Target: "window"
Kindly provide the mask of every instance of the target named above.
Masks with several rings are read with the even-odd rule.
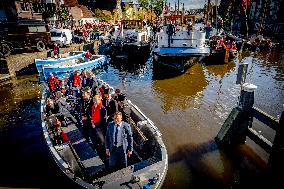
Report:
[[[21,6],[21,11],[29,11],[29,4],[25,2],[24,2],[20,4]]]
[[[45,26],[29,26],[28,28],[29,32],[46,32],[47,31]]]
[[[33,4],[33,9],[34,13],[42,13],[42,4],[34,3]]]
[[[52,38],[53,37],[61,37],[61,34],[63,33],[59,32],[50,32]]]

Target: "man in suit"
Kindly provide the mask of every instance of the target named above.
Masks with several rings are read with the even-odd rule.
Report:
[[[131,128],[129,124],[123,121],[122,120],[122,113],[120,112],[116,112],[114,116],[114,122],[111,122],[108,126],[107,130],[105,143],[106,149],[106,155],[109,156],[109,167],[111,170],[115,169],[119,169],[127,167],[127,155],[129,158],[132,154],[133,150],[133,138]]]

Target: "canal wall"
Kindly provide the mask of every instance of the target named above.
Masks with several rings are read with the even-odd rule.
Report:
[[[12,55],[6,58],[7,66],[9,73],[9,75],[13,76],[18,75],[18,73],[29,67],[34,66],[34,60],[37,59],[46,58],[47,56],[47,50],[40,52],[25,53]],[[83,44],[72,44],[72,45],[66,48],[61,48],[61,53],[65,53],[71,51],[78,51],[83,49]]]
[[[15,76],[24,74],[31,71],[35,72],[35,67],[34,60],[37,59],[46,58],[47,56],[47,50],[45,50],[41,52],[36,52],[17,54],[11,55],[5,59],[1,59],[0,62],[0,83],[7,80],[8,79]],[[75,51],[90,50],[91,53],[98,54],[98,47],[101,43],[98,41],[93,42],[95,43],[83,44],[73,44],[68,47],[64,48],[60,48],[61,54],[72,51]]]

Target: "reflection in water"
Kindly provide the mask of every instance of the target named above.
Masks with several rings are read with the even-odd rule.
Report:
[[[198,98],[202,96],[202,92],[208,83],[205,78],[201,64],[196,64],[189,69],[188,69],[186,73],[179,76],[168,79],[160,80],[153,80],[153,93],[158,96],[163,103],[162,108],[166,112],[172,109],[176,109],[178,107],[184,110],[188,108],[190,103],[193,98]]]
[[[206,66],[206,70],[207,69],[209,74],[213,74],[213,75],[221,77],[221,78],[225,76],[225,74],[227,74],[233,71],[235,67],[235,65],[234,61],[232,61],[227,64],[219,65],[210,65]]]

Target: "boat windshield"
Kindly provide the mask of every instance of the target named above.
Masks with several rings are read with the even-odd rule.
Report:
[[[126,29],[143,29],[144,25],[142,21],[140,20],[124,20],[123,23],[123,28]]]
[[[63,33],[59,32],[49,32],[51,33],[51,37],[61,37],[61,34]]]

